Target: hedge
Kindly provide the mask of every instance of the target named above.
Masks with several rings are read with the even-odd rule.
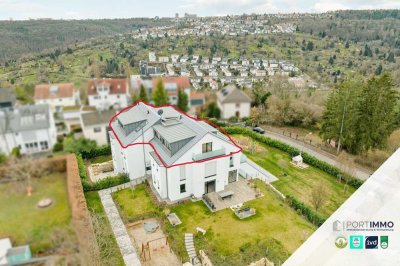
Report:
[[[88,160],[86,159],[91,159],[95,157],[106,155],[110,155],[111,153],[111,146],[109,145],[105,145],[97,147],[96,148],[89,151],[82,151],[81,154],[82,158]]]
[[[243,127],[226,127],[225,130],[228,134],[243,134],[248,136],[262,143],[272,147],[276,148],[289,154],[292,156],[300,154],[300,150],[282,142],[272,139],[261,134],[255,132],[250,129]],[[363,184],[363,181],[356,178],[345,173],[336,167],[318,159],[317,158],[306,153],[302,152],[303,161],[308,164],[325,172],[335,177],[341,177],[349,185],[357,189]]]
[[[94,182],[90,181],[87,175],[86,167],[85,163],[81,154],[77,154],[76,156],[78,164],[79,174],[81,179],[82,185],[84,192],[101,190],[104,189],[112,187],[129,182],[130,180],[128,175],[124,173],[114,177],[107,177],[98,181]]]
[[[286,195],[286,199],[291,207],[297,211],[301,211],[301,212],[306,218],[309,221],[313,224],[319,227],[320,226],[324,223],[326,219],[325,219],[311,209],[302,202],[298,200],[293,196],[289,195]]]

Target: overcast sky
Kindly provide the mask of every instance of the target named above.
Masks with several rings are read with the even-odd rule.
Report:
[[[249,13],[281,13],[304,12],[322,12],[341,9],[400,9],[400,0],[152,0],[148,1],[138,0],[29,0],[0,0],[0,20],[9,19],[49,18],[58,19],[117,18],[166,16],[171,17],[178,13],[182,16],[186,12],[191,13],[195,13],[201,16],[206,16]]]

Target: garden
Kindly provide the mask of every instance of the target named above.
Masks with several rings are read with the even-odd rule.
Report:
[[[235,265],[239,264],[246,265],[253,261],[266,257],[277,264],[283,263],[308,237],[317,228],[300,216],[263,183],[256,179],[255,184],[265,196],[253,200],[246,203],[249,208],[253,208],[257,210],[256,214],[245,219],[240,219],[230,208],[215,212],[211,212],[202,201],[194,202],[189,201],[178,205],[172,206],[157,205],[151,196],[150,188],[146,185],[139,185],[134,190],[126,189],[114,193],[113,198],[125,223],[129,223],[155,216],[161,223],[162,230],[168,235],[169,242],[175,253],[185,261],[188,259],[184,243],[184,233],[195,233],[194,241],[196,250],[203,249],[215,265]],[[175,213],[181,221],[180,225],[172,226],[166,217],[167,213]],[[196,227],[205,228],[206,234],[197,233]]]

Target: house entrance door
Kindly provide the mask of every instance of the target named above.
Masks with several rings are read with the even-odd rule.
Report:
[[[205,194],[212,193],[210,192],[215,192],[215,184],[216,186],[215,182],[217,181],[214,180],[212,181],[205,182]]]

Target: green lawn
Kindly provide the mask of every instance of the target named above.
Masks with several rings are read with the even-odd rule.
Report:
[[[279,180],[272,183],[275,187],[283,193],[292,195],[299,199],[312,208],[311,195],[312,189],[321,185],[326,188],[326,202],[318,212],[327,219],[356,189],[348,185],[345,191],[345,186],[343,183],[339,183],[336,178],[320,170],[310,166],[306,169],[299,169],[291,164],[291,158],[289,154],[263,144],[256,142],[256,145],[260,148],[253,154],[247,150],[243,152],[252,160],[279,178]],[[282,174],[286,172],[286,176]]]
[[[104,155],[96,157],[92,159],[90,159],[90,162],[93,164],[108,162],[108,161],[112,160],[112,156],[111,154],[109,155]]]
[[[107,217],[105,213],[99,196],[97,191],[85,193],[86,203],[87,201],[87,206],[91,214],[98,245],[100,249],[101,260],[103,263],[103,265],[119,265],[123,266],[124,262],[121,254],[110,225]]]
[[[42,253],[46,254],[49,249],[56,248],[52,241],[56,241],[57,236],[66,235],[70,236],[69,240],[75,242],[74,234],[70,223],[71,218],[67,195],[65,175],[61,173],[56,173],[37,179],[32,179],[33,194],[28,197],[24,191],[24,184],[20,183],[8,183],[0,184],[0,237],[10,237],[14,245],[19,245],[30,244],[32,252],[35,254]],[[37,203],[44,198],[49,198],[53,199],[53,204],[49,207],[41,209],[37,207]]]
[[[255,216],[242,220],[238,219],[230,209],[226,209],[213,213],[206,207],[202,201],[185,203],[171,208],[170,211],[177,213],[183,224],[176,227],[171,227],[164,217],[162,210],[156,208],[146,192],[143,185],[136,187],[134,191],[127,189],[116,192],[113,197],[123,217],[127,220],[143,213],[154,211],[160,216],[164,224],[164,229],[176,254],[187,260],[187,256],[184,245],[184,233],[196,233],[196,227],[201,227],[207,230],[206,236],[196,235],[195,244],[197,250],[204,249],[215,265],[246,265],[250,262],[265,256],[268,249],[268,258],[277,263],[281,263],[298,248],[301,244],[316,228],[300,216],[281,200],[260,181],[256,181],[264,196],[248,202],[248,206],[255,208],[257,212]]]

